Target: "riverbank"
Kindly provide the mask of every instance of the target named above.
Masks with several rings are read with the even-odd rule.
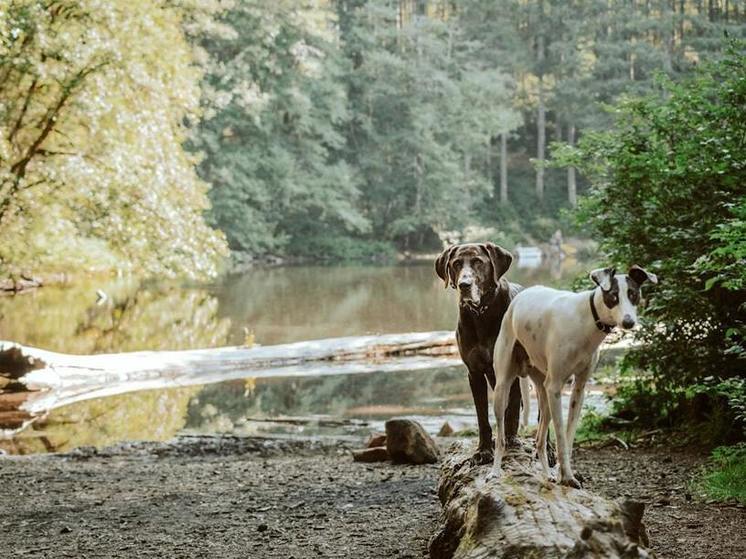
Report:
[[[13,557],[196,557],[201,556],[273,558],[338,557],[372,558],[388,557],[427,557],[427,543],[441,508],[436,493],[438,466],[396,466],[389,464],[354,464],[348,450],[361,444],[357,439],[277,439],[182,436],[169,443],[133,443],[101,451],[83,449],[66,454],[0,458],[0,479],[6,499],[0,511],[0,549],[12,550]],[[705,461],[704,453],[653,447],[636,449],[578,449],[576,463],[589,489],[613,498],[626,496],[650,503],[644,519],[657,557],[711,559],[746,555],[746,512],[743,507],[701,502],[687,493],[687,483]]]

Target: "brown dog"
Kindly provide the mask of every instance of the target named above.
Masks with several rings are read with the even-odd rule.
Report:
[[[502,247],[489,243],[454,245],[444,250],[435,262],[436,273],[446,284],[459,291],[459,318],[456,334],[460,355],[468,370],[469,382],[476,409],[479,431],[479,446],[471,461],[477,464],[491,463],[493,456],[492,430],[489,422],[487,381],[494,390],[495,384],[495,372],[493,366],[494,345],[499,333],[503,317],[513,297],[523,288],[519,285],[509,282],[502,277],[511,265],[512,255]],[[506,440],[511,441],[518,432],[521,398],[520,386],[517,378],[511,388],[508,406],[505,413]]]

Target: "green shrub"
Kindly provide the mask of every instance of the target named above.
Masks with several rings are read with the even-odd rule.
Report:
[[[606,431],[606,416],[591,409],[584,409],[576,433],[575,441],[579,444],[598,441],[604,439],[606,435],[604,431]]]
[[[636,262],[659,275],[660,285],[647,287],[649,300],[645,314],[647,319],[637,339],[642,343],[628,354],[623,365],[627,371],[647,371],[651,377],[629,385],[621,394],[637,415],[670,416],[682,411],[682,403],[692,398],[685,390],[709,377],[727,379],[746,375],[746,165],[746,43],[732,40],[722,61],[702,66],[695,76],[679,83],[661,79],[660,94],[641,99],[627,99],[614,108],[615,123],[608,131],[587,133],[576,148],[565,146],[554,150],[555,159],[563,165],[577,165],[592,182],[589,195],[581,202],[578,216],[620,272]]]
[[[686,387],[659,389],[652,375],[637,374],[633,376],[626,372],[621,376],[617,392],[612,405],[611,418],[620,419],[633,428],[638,429],[653,428],[682,429],[686,426],[696,424],[698,428],[687,431],[693,442],[709,445],[732,443],[743,440],[746,423],[746,380],[739,378],[722,380],[710,378]]]
[[[742,504],[746,504],[746,442],[733,446],[716,448],[712,454],[713,465],[704,471],[701,477],[695,482],[694,487],[710,498],[721,501],[735,500]]]

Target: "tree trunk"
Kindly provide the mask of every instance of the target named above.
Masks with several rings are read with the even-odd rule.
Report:
[[[500,202],[503,206],[508,203],[508,179],[507,156],[507,132],[500,133]]]
[[[494,177],[492,155],[492,145],[491,138],[488,138],[486,144],[486,154],[487,176],[489,187],[489,192],[494,192]]]
[[[419,217],[421,215],[422,197],[422,177],[423,173],[422,156],[419,152],[414,156],[414,165],[416,185],[415,197],[414,212],[415,216]]]
[[[577,204],[576,170],[574,166],[570,166],[567,170],[568,200],[573,209]],[[568,127],[568,143],[570,146],[574,146],[575,140],[575,127],[574,123],[570,123]]]
[[[538,37],[537,54],[537,60],[539,67],[538,100],[537,121],[537,151],[536,194],[539,200],[543,200],[544,192],[544,165],[546,138],[546,112],[544,95],[543,72],[544,50],[544,38],[541,32]]]
[[[539,200],[543,200],[544,194],[544,169],[545,147],[546,141],[545,137],[546,131],[545,110],[543,90],[543,78],[539,79],[539,103],[537,117],[537,163],[538,165],[536,173],[536,193]]]
[[[546,124],[543,85],[543,78],[539,77],[539,102],[537,114],[537,152],[536,187],[536,194],[539,200],[543,200],[544,194],[544,165],[546,138]]]
[[[465,443],[459,443],[445,459],[441,467],[439,495],[443,508],[440,528],[430,540],[430,559],[460,559],[489,557],[518,559],[523,558],[646,558],[651,556],[642,546],[648,546],[647,535],[642,520],[645,505],[629,501],[617,503],[587,491],[563,487],[544,480],[532,472],[534,464],[532,445],[524,444],[523,448],[511,450],[503,463],[503,477],[489,482],[486,477],[490,466],[469,466],[470,451]]]

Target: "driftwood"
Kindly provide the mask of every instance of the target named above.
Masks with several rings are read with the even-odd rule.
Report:
[[[456,443],[442,463],[439,494],[443,509],[440,528],[430,541],[430,557],[434,559],[499,557],[504,558],[644,558],[653,556],[644,548],[649,544],[642,520],[644,505],[634,502],[614,502],[584,490],[563,487],[543,479],[536,468],[530,445],[526,442],[522,448],[511,449],[503,465],[503,477],[488,481],[489,466],[469,466],[470,450],[465,443]]]
[[[152,351],[81,356],[62,354],[0,341],[0,429],[17,429],[36,414],[79,401],[141,390],[203,384],[250,377],[305,376],[324,374],[345,374],[426,369],[460,364],[453,332],[431,332],[336,338],[270,346],[230,347],[181,351]]]

